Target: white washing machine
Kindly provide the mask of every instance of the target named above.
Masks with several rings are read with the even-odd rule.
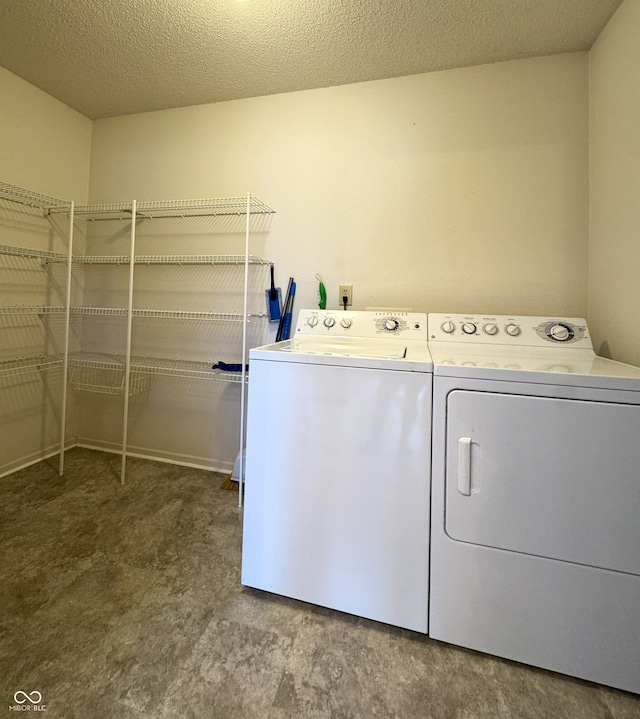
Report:
[[[429,345],[434,363],[430,636],[440,640],[634,692],[640,692],[640,369],[595,356],[584,319],[430,314]]]
[[[382,622],[426,633],[428,618],[428,584],[432,365],[427,346],[427,314],[301,310],[293,339],[250,350],[246,470],[242,563],[242,584]]]

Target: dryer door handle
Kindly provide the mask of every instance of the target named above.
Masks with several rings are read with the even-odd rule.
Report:
[[[471,496],[471,457],[472,439],[469,437],[461,437],[458,441],[458,459],[457,488],[459,493],[466,496]]]

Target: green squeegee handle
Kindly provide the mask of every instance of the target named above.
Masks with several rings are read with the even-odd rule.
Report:
[[[324,284],[320,280],[318,288],[318,295],[319,303],[318,305],[320,309],[326,309],[326,290]]]

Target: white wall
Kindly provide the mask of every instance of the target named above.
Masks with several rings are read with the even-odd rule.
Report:
[[[337,306],[337,284],[353,283],[355,310],[371,306],[410,307],[417,311],[452,311],[584,315],[587,301],[587,54],[570,54],[325,89],[101,120],[93,124],[90,201],[99,202],[241,195],[250,190],[278,211],[253,241],[252,252],[275,260],[278,282],[284,287],[290,274],[298,281],[297,308],[316,305],[316,273],[323,275],[331,306]],[[217,467],[234,460],[236,443],[220,439],[234,415],[226,395],[206,397],[203,390],[174,397],[151,391],[138,404],[129,436],[142,454],[156,435],[161,447],[169,447],[161,416],[173,418],[171,437],[186,436],[170,450],[183,458],[215,457]],[[205,336],[189,352],[215,352]],[[92,432],[107,444],[113,441],[105,427]],[[89,427],[96,411],[86,412],[80,425]],[[209,434],[193,442],[202,426]],[[238,251],[242,248],[243,234],[238,232]]]
[[[87,202],[89,181],[90,151],[92,124],[90,120],[0,66],[0,181],[27,188],[33,191],[83,203]]]
[[[92,122],[6,70],[0,68],[0,181],[52,196],[86,202],[88,193]],[[30,461],[37,461],[55,450],[60,436],[59,418],[62,393],[62,369],[0,378],[0,422],[2,426],[2,439],[0,443],[0,475]],[[37,260],[0,254],[0,305],[63,305],[65,299],[66,271],[62,264],[43,265]],[[15,316],[0,314],[0,361],[23,356],[58,354],[64,347],[64,315],[39,316],[35,314]],[[0,244],[24,246],[60,251],[66,248],[68,221],[60,215],[47,218],[0,203]],[[68,412],[67,438],[75,438],[75,408],[72,400]]]
[[[615,359],[640,366],[640,332],[637,321],[637,311],[640,306],[640,195],[640,42],[640,1],[625,0],[598,39],[590,53],[590,233],[589,256],[589,320],[598,350]]]
[[[89,158],[85,146],[91,134],[89,202],[241,195],[250,190],[278,211],[254,236],[253,252],[276,261],[277,281],[284,287],[290,274],[298,281],[297,308],[316,304],[316,272],[322,275],[329,293],[329,306],[337,306],[337,284],[353,283],[355,310],[371,306],[410,307],[418,311],[457,311],[583,315],[587,305],[587,135],[588,95],[587,54],[581,53],[477,67],[339,87],[102,120],[92,123],[5,72],[0,75],[14,106],[2,120],[7,129],[0,150],[8,170],[3,180],[82,201]],[[217,466],[230,466],[237,447],[228,427],[237,427],[230,391],[208,387],[206,391],[179,386],[167,395],[154,392],[134,404],[131,426],[133,443],[143,454],[154,441],[175,457],[199,459],[213,456]],[[95,433],[97,442],[112,446],[115,421]],[[209,356],[218,350],[200,337],[196,353]],[[84,413],[95,418],[111,416],[104,410]],[[168,438],[190,438],[166,448]],[[238,251],[242,251],[242,233],[238,233]]]
[[[297,308],[316,304],[316,273],[323,275],[331,307],[337,304],[337,283],[354,283],[354,309],[375,305],[410,307],[417,311],[458,311],[584,315],[587,307],[587,54],[580,53],[469,68],[339,87],[101,120],[94,123],[90,191],[91,201],[102,202],[131,198],[154,199],[236,195],[251,191],[277,210],[267,234],[258,238],[258,249],[275,262],[279,283],[285,285],[289,274],[298,280]]]

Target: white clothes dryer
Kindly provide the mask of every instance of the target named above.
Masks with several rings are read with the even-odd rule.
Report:
[[[432,366],[427,346],[427,314],[301,310],[293,339],[250,350],[246,472],[241,583],[256,588],[420,632],[427,633]]]
[[[640,692],[640,369],[595,356],[584,319],[433,314],[429,315],[429,345],[434,363],[430,632],[433,638],[634,692]]]

